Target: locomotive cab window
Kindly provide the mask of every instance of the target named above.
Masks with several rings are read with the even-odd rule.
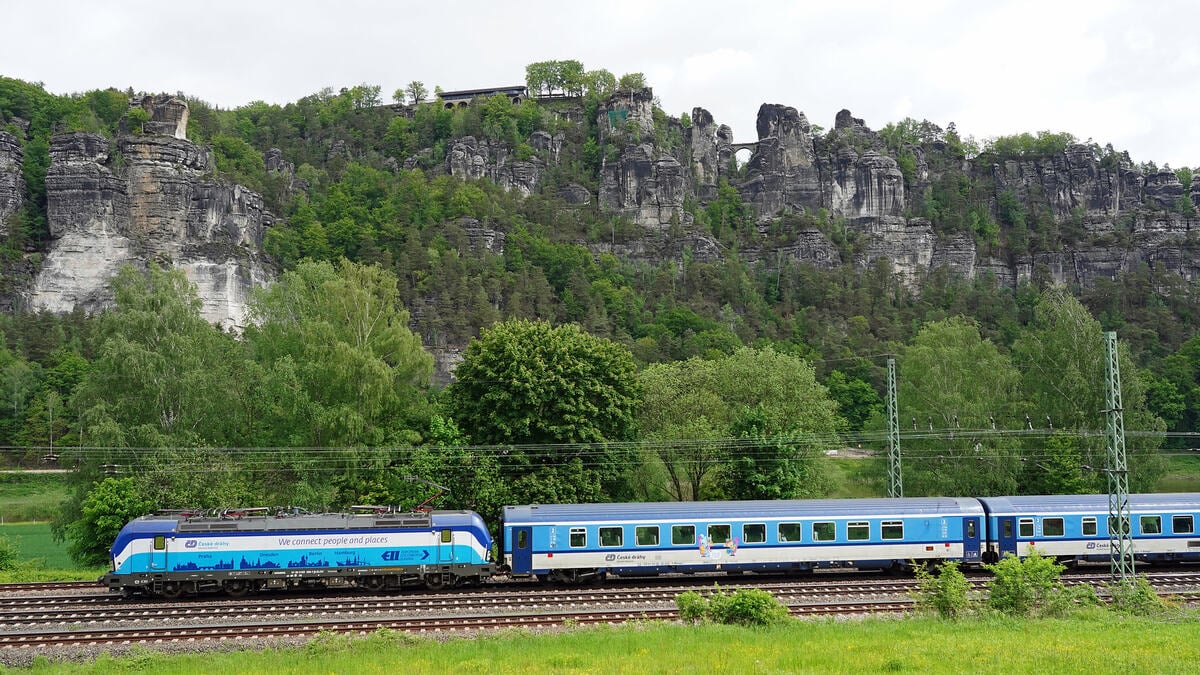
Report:
[[[708,532],[709,542],[712,544],[722,544],[728,542],[731,536],[731,526],[726,524],[720,525],[709,525]]]
[[[1193,534],[1193,516],[1189,515],[1176,515],[1172,517],[1172,532],[1175,534]]]
[[[601,527],[599,530],[600,545],[603,547],[618,547],[623,545],[623,531],[621,527]]]
[[[1082,528],[1082,534],[1085,536],[1094,536],[1098,533],[1097,520],[1095,517],[1084,517],[1081,522]]]
[[[802,526],[798,523],[780,523],[778,526],[778,540],[781,542],[800,542],[802,539]]]
[[[870,526],[869,522],[851,522],[847,524],[847,539],[851,541],[862,541],[869,540],[870,536]]]
[[[742,543],[762,543],[766,541],[766,528],[765,524],[743,524]]]
[[[674,525],[672,528],[672,545],[695,545],[696,542],[695,525]]]
[[[1055,517],[1051,518],[1044,518],[1042,522],[1043,535],[1048,537],[1053,536],[1057,537],[1064,535],[1064,519],[1060,517]]]
[[[836,530],[835,523],[831,522],[814,522],[812,528],[814,541],[832,541],[836,539]]]
[[[658,526],[638,526],[635,530],[636,546],[657,546],[659,542],[659,530]]]
[[[1143,534],[1160,534],[1162,533],[1160,516],[1154,515],[1156,516],[1140,516],[1140,526]]]
[[[157,551],[165,550],[165,536],[155,536],[153,542],[153,549]]]
[[[587,534],[585,528],[571,528],[569,532],[569,544],[571,548],[582,548],[587,546]]]
[[[1034,520],[1031,518],[1021,518],[1018,523],[1018,536],[1025,538],[1034,536]]]
[[[442,529],[441,532],[441,543],[452,543],[452,530],[448,529]]]
[[[900,540],[904,538],[904,532],[903,521],[883,521],[881,524],[881,535],[883,540]]]

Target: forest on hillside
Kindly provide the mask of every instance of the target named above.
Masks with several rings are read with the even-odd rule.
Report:
[[[737,252],[761,240],[817,227],[848,254],[861,244],[838,218],[822,212],[783,215],[760,229],[733,185],[724,182],[713,199],[685,203],[694,225],[730,252],[719,260],[625,261],[603,247],[640,237],[640,227],[590,204],[567,203],[562,188],[579,184],[595,194],[602,166],[618,152],[596,129],[597,107],[616,88],[645,86],[640,74],[624,75],[532,63],[529,88],[570,95],[545,100],[492,97],[447,110],[416,81],[385,103],[378,85],[324,90],[284,106],[255,102],[229,111],[189,98],[188,138],[212,149],[218,176],[258,191],[281,220],[264,243],[282,275],[251,302],[255,323],[236,337],[201,320],[197,297],[177,269],[125,270],[114,282],[115,307],[98,316],[17,313],[0,317],[0,444],[9,463],[53,462],[76,469],[73,496],[56,524],[82,559],[96,555],[95,504],[123,514],[149,509],[271,503],[330,508],[358,503],[417,503],[428,488],[402,479],[414,475],[452,488],[442,504],[495,514],[503,503],[822,496],[829,489],[824,453],[843,447],[884,448],[883,403],[886,358],[896,357],[906,494],[1027,494],[1103,490],[1104,417],[1104,330],[1118,333],[1132,488],[1150,489],[1161,471],[1161,451],[1195,446],[1200,416],[1200,339],[1194,330],[1200,299],[1192,283],[1148,265],[1085,288],[1058,288],[1037,275],[1015,288],[936,270],[918,285],[902,283],[885,259],[868,269],[815,267],[800,260],[746,263]],[[954,168],[969,156],[1021,157],[1062,151],[1071,135],[1039,133],[976,142],[927,121],[902,120],[878,132],[904,171],[915,148],[944,170],[908,207],[943,235],[965,232],[997,253],[1060,249],[1086,234],[1031,204],[994,197],[980,178]],[[25,199],[0,247],[4,260],[35,260],[47,240],[45,185],[50,134],[80,130],[112,135],[138,131],[127,93],[107,89],[59,97],[34,84],[0,77],[0,127],[22,141]],[[528,159],[536,131],[563,138],[556,162],[547,163],[539,191],[526,197],[490,182],[447,175],[444,158],[455,138],[486,139]],[[453,384],[433,385],[429,348],[466,347]],[[654,108],[655,147],[676,148],[689,119]],[[502,254],[470,242],[470,229],[481,224],[506,236]],[[263,153],[277,148],[294,171],[268,170]],[[1109,147],[1099,154],[1128,162]]]

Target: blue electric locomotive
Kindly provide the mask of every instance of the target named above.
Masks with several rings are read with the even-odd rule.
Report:
[[[132,521],[123,528],[110,549],[112,569],[102,580],[115,592],[175,597],[189,593],[220,591],[236,596],[265,589],[325,587],[359,587],[374,591],[389,590],[420,583],[436,588],[478,581],[492,574],[491,538],[481,517],[473,511],[443,511],[404,513],[373,507],[352,513],[313,514],[250,509],[204,515],[182,512],[145,516]]]
[[[1025,556],[1031,548],[1065,562],[1108,562],[1110,553],[1109,499],[1107,495],[1050,495],[1038,496],[983,497],[979,499],[987,514],[985,562],[993,562],[1007,554]],[[1200,493],[1176,494],[1134,494],[1129,496],[1131,519],[1129,525],[1135,559],[1150,562],[1200,561],[1200,539],[1195,526],[1200,517]]]
[[[978,500],[966,498],[915,498],[903,499],[800,500],[724,502],[691,502],[505,506],[503,529],[504,561],[514,575],[569,582],[611,574],[626,576],[715,571],[738,572],[800,572],[827,567],[885,568],[906,567],[914,563],[952,560],[974,564],[981,559],[984,510]]]

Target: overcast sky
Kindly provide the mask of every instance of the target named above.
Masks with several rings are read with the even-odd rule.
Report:
[[[667,112],[677,115],[699,105],[733,128],[736,142],[755,140],[756,109],[764,102],[791,105],[827,129],[845,107],[875,130],[907,116],[957,126],[960,134],[978,139],[1027,131],[1061,131],[1129,151],[1134,161],[1200,167],[1200,3],[1185,1],[1057,0],[796,2],[604,0],[583,3],[566,0],[434,0],[419,2],[209,0],[205,3],[41,0],[5,3],[0,14],[6,29],[0,43],[0,75],[43,83],[49,92],[63,94],[113,86],[151,92],[180,92],[229,109],[256,100],[285,104],[329,86],[335,89],[362,83],[382,86],[384,99],[413,79],[448,90],[522,84],[528,62],[577,58],[588,69],[644,73]]]

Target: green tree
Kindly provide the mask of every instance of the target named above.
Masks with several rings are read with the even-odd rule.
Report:
[[[131,519],[150,513],[155,508],[154,504],[143,496],[136,481],[132,477],[120,478],[106,478],[93,485],[82,502],[80,516],[66,527],[69,554],[78,564],[89,566],[96,566],[106,564],[109,558],[109,548],[119,532]]]
[[[1020,376],[1008,358],[990,341],[982,338],[975,322],[960,316],[925,324],[898,360],[897,405],[903,420],[914,419],[923,434],[904,441],[906,494],[953,495],[979,495],[1010,494],[1015,490],[1020,461],[1010,449],[1012,443],[998,439],[991,429],[994,420],[1009,421],[1016,400]]]
[[[1085,307],[1065,289],[1054,288],[1044,293],[1035,308],[1034,323],[1013,345],[1013,360],[1022,374],[1021,386],[1025,397],[1038,419],[1048,417],[1056,431],[1078,436],[1079,458],[1083,465],[1099,467],[1105,466],[1105,454],[1106,362],[1102,328]],[[1120,366],[1124,425],[1127,432],[1140,432],[1127,435],[1130,490],[1152,491],[1163,470],[1163,460],[1157,451],[1166,425],[1147,408],[1145,386],[1126,345],[1118,342],[1118,357]],[[1099,471],[1091,471],[1091,491],[1105,491],[1106,479]],[[1033,447],[1029,451],[1034,458],[1045,454],[1043,448]]]
[[[686,361],[650,365],[641,375],[645,401],[638,420],[644,437],[652,441],[668,479],[667,491],[679,500],[699,500],[713,497],[719,492],[708,476],[732,456],[722,448],[738,420],[745,410],[755,410],[755,419],[765,431],[802,436],[805,448],[824,447],[834,442],[841,422],[825,388],[817,382],[812,366],[798,357],[766,349],[743,348],[726,357],[710,360],[693,358]],[[796,439],[784,446],[794,447]]]
[[[417,105],[425,101],[428,95],[428,90],[422,82],[413,80],[405,88],[405,92],[408,96],[408,100],[411,105]]]
[[[828,490],[828,477],[821,448],[828,439],[824,438],[814,441],[808,434],[787,434],[771,428],[767,423],[764,409],[761,404],[751,409],[743,409],[730,430],[733,440],[730,444],[727,458],[719,473],[719,483],[726,498],[737,500],[768,500],[814,498],[824,496]]]
[[[447,403],[458,423],[475,443],[491,444],[598,443],[632,439],[634,432],[634,410],[640,399],[632,355],[621,345],[585,333],[575,324],[554,327],[545,321],[509,320],[488,328],[468,346],[448,393]]]
[[[514,480],[513,497],[550,499],[562,501],[598,498],[601,484],[617,489],[614,483],[627,468],[628,452],[610,445],[584,450],[574,444],[602,444],[633,439],[635,431],[635,411],[641,397],[632,357],[625,347],[589,334],[573,324],[554,327],[545,321],[509,320],[486,329],[468,347],[447,392],[446,406],[468,437],[476,444],[521,446],[504,455],[501,469],[507,480]]]
[[[883,402],[878,392],[866,381],[846,374],[838,370],[833,370],[824,384],[828,388],[830,397],[838,403],[840,413],[847,422],[847,431],[860,432],[867,419],[883,413]]]
[[[267,444],[322,446],[378,445],[416,441],[428,418],[424,408],[424,390],[432,370],[432,359],[408,326],[409,316],[399,302],[396,277],[378,267],[342,261],[335,265],[327,262],[303,262],[253,298],[249,310],[253,322],[244,333],[254,359],[266,371],[268,379],[279,384],[281,394],[288,392],[287,404],[263,411],[260,440]]]

